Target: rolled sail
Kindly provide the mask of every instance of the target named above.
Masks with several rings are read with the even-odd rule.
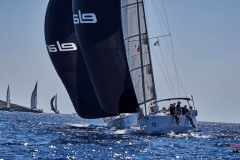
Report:
[[[50,0],[47,9],[45,19],[45,39],[49,55],[57,73],[62,81],[69,95],[75,109],[79,116],[86,118],[99,118],[108,116],[112,115],[107,113],[102,110],[91,81],[86,65],[82,56],[81,50],[78,44],[77,38],[75,32],[72,15],[72,0]]]
[[[74,23],[80,46],[81,46],[82,52],[84,58],[90,75],[98,98],[102,108],[105,111],[114,114],[135,112],[138,107],[138,102],[134,90],[129,70],[125,51],[121,20],[121,9],[120,0],[73,0],[73,13]]]

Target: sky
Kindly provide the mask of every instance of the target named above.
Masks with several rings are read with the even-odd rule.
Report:
[[[239,20],[240,12],[239,8],[240,4],[240,0],[203,0],[199,1],[195,0],[173,0],[169,1],[164,1],[167,17],[171,32],[177,68],[186,92],[188,96],[194,95],[195,105],[199,114],[197,118],[200,121],[240,123],[239,112],[240,114],[240,62],[240,22]],[[38,80],[38,108],[50,113],[50,100],[57,92],[58,96],[58,107],[61,113],[75,113],[75,110],[65,89],[52,64],[47,51],[44,36],[44,18],[48,0],[0,0],[0,99],[5,101],[7,88],[9,83],[11,95],[11,103],[17,104],[29,107],[31,94],[35,84]],[[159,68],[154,69],[158,98],[169,98],[170,94],[165,82],[161,80],[161,72]],[[159,28],[153,26],[149,28],[151,34],[158,33]],[[158,6],[162,4],[160,0],[154,0]],[[148,17],[150,23],[155,21]],[[153,9],[148,9],[149,13],[153,12]],[[156,52],[159,59],[162,57]]]

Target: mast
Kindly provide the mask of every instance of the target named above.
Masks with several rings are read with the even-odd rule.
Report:
[[[138,23],[139,35],[140,53],[141,66],[142,82],[143,91],[144,101],[145,115],[147,115],[146,99],[145,88],[144,72],[143,59],[142,48],[141,33],[140,19],[139,6],[139,0],[137,0],[137,11]]]
[[[151,64],[150,55],[148,44],[146,23],[144,19],[143,0],[133,0],[131,1],[121,1],[122,3],[121,5],[123,34],[128,62],[128,65],[132,80],[134,86],[135,94],[136,94],[139,106],[145,107],[145,114],[147,114],[147,103],[152,102],[155,98],[155,94],[152,88],[154,87],[152,78],[153,80],[152,72],[150,72]]]
[[[155,85],[154,77],[152,63],[151,57],[151,53],[149,45],[148,36],[148,31],[146,21],[145,8],[144,4],[144,0],[143,1],[142,3],[143,7],[144,21],[144,22],[146,29],[146,36],[147,42],[146,40],[147,44],[147,47],[149,51],[149,55],[150,65],[152,75],[152,79],[153,89],[155,99],[154,100],[155,105],[157,106],[157,97]]]

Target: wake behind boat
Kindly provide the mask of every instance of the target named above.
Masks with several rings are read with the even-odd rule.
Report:
[[[138,119],[139,113],[134,113],[130,114],[131,113],[127,114],[121,114],[118,116],[109,117],[103,118],[104,121],[108,127],[113,127],[117,129],[124,129],[134,127],[138,125]]]

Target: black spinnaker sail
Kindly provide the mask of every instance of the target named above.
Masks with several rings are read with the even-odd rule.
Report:
[[[50,0],[47,9],[45,19],[45,38],[49,55],[54,66],[68,93],[76,111],[78,115],[84,118],[99,118],[108,116],[113,115],[107,113],[102,110],[93,86],[85,63],[79,46],[75,32],[73,21],[72,8],[72,0]]]
[[[61,113],[57,110],[57,94],[51,99],[50,103],[51,107],[51,111],[52,110],[57,114]]]
[[[124,44],[121,19],[121,0],[73,0],[73,11],[74,23],[77,35],[82,52],[84,58],[92,80],[95,90],[102,108],[105,111],[114,114],[135,112],[139,107],[132,82],[129,70]]]

